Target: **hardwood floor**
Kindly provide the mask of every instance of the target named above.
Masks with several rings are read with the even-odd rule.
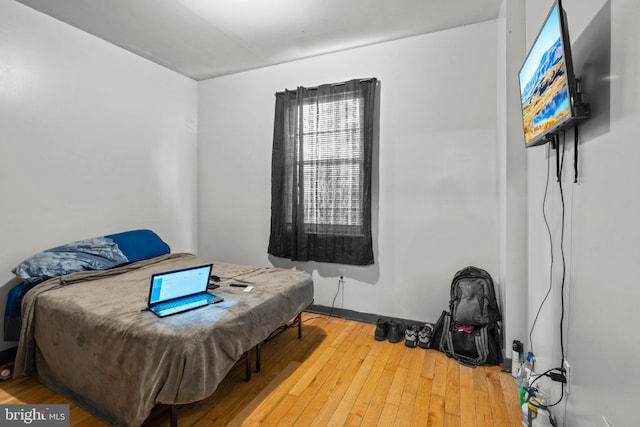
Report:
[[[401,343],[376,342],[372,337],[376,326],[303,312],[303,339],[298,341],[296,328],[289,329],[262,347],[262,371],[253,374],[251,382],[244,381],[244,364],[239,364],[231,371],[213,394],[206,400],[178,407],[178,423],[180,427],[229,426],[397,426],[516,427],[521,425],[517,389],[509,373],[500,372],[499,367],[480,367],[474,369],[462,366],[438,351],[408,348]],[[104,426],[100,421],[64,398],[48,390],[31,377],[0,382],[0,403],[70,403],[71,426]],[[145,426],[168,426],[168,408],[159,406],[145,422]],[[255,368],[254,353],[250,353]]]

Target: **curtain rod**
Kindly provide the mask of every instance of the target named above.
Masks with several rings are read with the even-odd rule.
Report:
[[[351,80],[336,83],[330,84],[333,87],[345,85],[347,83],[353,80],[357,80],[359,79],[353,79]],[[365,78],[361,79],[358,80],[362,83],[363,82],[364,82],[376,80],[376,78]],[[314,90],[318,90],[316,89],[320,86],[316,86],[312,87],[308,87],[305,89]],[[285,91],[279,91],[275,93],[278,94],[285,93]],[[296,91],[294,90],[289,90],[292,91]]]

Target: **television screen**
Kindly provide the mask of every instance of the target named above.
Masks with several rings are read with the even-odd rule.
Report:
[[[546,143],[550,136],[571,125],[575,124],[577,119],[584,118],[581,109],[577,110],[574,104],[578,102],[574,77],[572,67],[568,33],[560,4],[555,2],[548,15],[519,73],[523,124],[526,145],[531,146]]]

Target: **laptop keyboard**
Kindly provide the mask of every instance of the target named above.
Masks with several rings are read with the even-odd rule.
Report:
[[[153,309],[157,312],[162,312],[168,314],[172,311],[182,311],[188,309],[197,307],[208,304],[209,300],[208,295],[195,295],[190,297],[184,297],[177,300],[156,304]]]

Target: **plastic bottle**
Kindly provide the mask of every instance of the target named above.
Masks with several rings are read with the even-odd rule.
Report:
[[[518,340],[514,340],[512,346],[512,361],[511,370],[513,378],[518,378],[520,374],[521,367],[523,355],[523,344]]]
[[[524,379],[529,379],[533,368],[533,364],[535,360],[535,358],[532,352],[529,352],[526,358],[520,367],[518,376],[515,379],[516,384],[521,387]]]
[[[553,427],[554,425],[552,422],[550,411],[546,408],[540,408],[537,409],[535,418],[532,420],[531,427]]]
[[[549,409],[545,407],[545,401],[533,396],[528,402],[523,403],[522,407],[522,423],[524,427],[553,427],[554,425]]]
[[[528,394],[527,396],[528,390],[529,380],[528,378],[524,378],[521,383],[519,396],[520,400],[519,401],[521,407],[523,403],[525,403],[528,398]]]
[[[522,404],[521,408],[522,412],[522,425],[525,427],[532,427],[532,424],[529,423],[529,419],[533,422],[537,408],[533,405],[526,401]]]

